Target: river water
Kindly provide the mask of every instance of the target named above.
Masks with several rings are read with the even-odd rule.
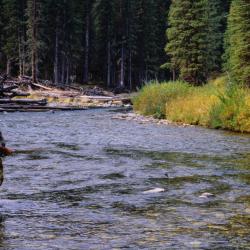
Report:
[[[151,124],[141,124],[135,121],[113,120],[116,110],[89,110],[77,112],[0,114],[0,123],[1,129],[7,139],[7,145],[16,150],[15,155],[4,160],[5,179],[0,191],[0,249],[34,250],[63,249],[77,250],[88,249],[250,249],[250,136],[206,129],[197,127],[182,127]],[[145,194],[144,192],[156,188],[163,188],[166,192]],[[208,198],[198,197],[205,192],[210,192],[216,196]]]

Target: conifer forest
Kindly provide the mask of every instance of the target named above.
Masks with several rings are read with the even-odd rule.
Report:
[[[249,2],[245,0],[199,0],[195,1],[185,0],[111,0],[61,0],[0,0],[0,71],[12,76],[25,75],[31,75],[34,82],[38,79],[47,79],[60,84],[69,84],[73,82],[84,83],[93,82],[101,84],[109,88],[120,86],[129,89],[134,89],[151,80],[167,80],[180,78],[195,85],[204,84],[210,77],[226,70],[241,83],[249,83]]]
[[[250,59],[250,0],[0,0],[0,250],[38,250],[147,249],[151,250],[196,249],[250,249]]]

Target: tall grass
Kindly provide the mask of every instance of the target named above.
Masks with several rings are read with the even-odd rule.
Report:
[[[229,129],[233,131],[250,132],[250,90],[234,85],[228,85],[226,77],[220,77],[201,87],[193,87],[183,82],[153,83],[147,85],[142,89],[134,100],[134,109],[144,115],[153,115],[158,118],[164,118],[176,122],[200,125],[215,128]]]
[[[191,87],[187,83],[181,82],[171,82],[163,83],[159,84],[158,82],[151,82],[143,87],[137,96],[133,100],[133,105],[135,110],[141,114],[146,115],[152,115],[158,118],[165,118],[166,114],[166,103],[172,100],[185,95],[190,91]]]
[[[166,104],[166,117],[170,120],[177,122],[185,123],[195,125],[209,126],[210,120],[210,111],[218,102],[217,91],[212,85],[208,85],[204,87],[193,87],[191,92],[181,98],[178,98]]]
[[[213,106],[210,112],[210,126],[214,128],[220,128],[243,132],[250,132],[250,94],[249,90],[239,87],[235,85],[231,85],[223,94],[218,95],[220,100],[217,105]]]

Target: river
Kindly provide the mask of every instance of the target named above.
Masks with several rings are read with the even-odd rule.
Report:
[[[5,180],[0,189],[0,249],[9,250],[32,250],[65,249],[70,250],[99,249],[250,249],[250,136],[195,127],[182,127],[151,124],[141,124],[135,121],[113,120],[113,116],[120,111],[108,109],[70,112],[22,113],[0,114],[0,127],[7,140],[7,145],[17,151],[14,155],[4,160]],[[159,193],[143,193],[154,188],[161,188],[166,191]],[[213,193],[214,197],[203,198],[199,196],[205,192]]]

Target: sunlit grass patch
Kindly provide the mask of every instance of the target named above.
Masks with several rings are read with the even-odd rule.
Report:
[[[226,129],[243,132],[250,132],[250,95],[249,90],[235,85],[232,85],[222,94],[219,95],[220,102],[216,105],[212,107],[210,114],[210,123],[211,127],[216,128],[221,128]]]
[[[170,120],[177,122],[179,122],[196,125],[208,126],[210,119],[210,111],[213,106],[218,102],[218,98],[216,95],[216,90],[210,87],[201,87],[193,88],[192,92],[185,96],[181,98],[176,99],[166,104],[166,117]]]
[[[187,83],[181,82],[167,82],[163,83],[153,82],[144,86],[137,96],[133,100],[134,109],[141,114],[146,115],[152,115],[158,118],[164,118],[166,114],[166,109],[165,104],[172,99],[175,99],[180,96],[184,96],[188,92],[189,92],[191,87]]]
[[[194,87],[179,81],[175,82],[161,83],[154,82],[144,86],[137,96],[133,100],[135,112],[136,111],[144,115],[153,115],[158,118],[165,118],[171,121],[189,124],[200,125],[215,128],[219,128],[243,132],[250,132],[250,89],[244,88],[233,84],[229,82],[226,76],[222,76],[212,80],[206,85],[199,87]]]

